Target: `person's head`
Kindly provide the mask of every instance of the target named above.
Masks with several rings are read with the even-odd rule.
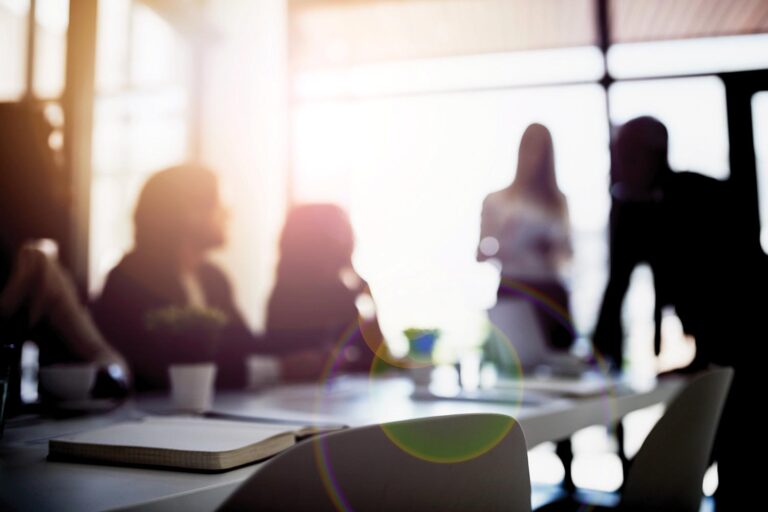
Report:
[[[563,196],[558,187],[555,174],[554,153],[554,148],[550,132],[546,127],[535,122],[527,127],[520,142],[516,175],[510,189],[516,195],[539,203],[554,210],[561,211],[564,207],[564,201]]]
[[[52,129],[42,110],[27,105],[0,103],[0,240],[11,247],[32,238],[61,238],[66,218],[66,201],[63,176],[56,164],[53,151],[48,142]]]
[[[306,204],[294,207],[289,211],[280,240],[280,264],[278,272],[282,278],[292,279],[301,276],[314,279],[332,279],[338,276],[340,271],[351,266],[351,259],[354,248],[354,234],[347,215],[339,206],[332,204]]]
[[[141,191],[134,214],[135,240],[136,251],[159,260],[176,258],[184,251],[202,255],[209,250],[225,244],[226,212],[220,200],[217,176],[207,168],[195,165],[182,165],[158,172],[149,178]]]
[[[668,162],[668,132],[663,123],[653,117],[643,116],[631,120],[619,128],[614,143],[612,169],[611,176],[614,184],[620,184],[625,193],[631,196],[640,196],[649,194],[660,185],[660,181],[666,173],[670,170]]]

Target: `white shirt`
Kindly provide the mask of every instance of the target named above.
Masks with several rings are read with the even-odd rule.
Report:
[[[480,259],[495,259],[500,263],[502,276],[516,278],[538,280],[559,280],[563,263],[571,253],[570,236],[567,214],[563,215],[551,211],[534,202],[519,198],[510,198],[508,191],[502,190],[488,195],[483,204],[481,238],[478,250]]]

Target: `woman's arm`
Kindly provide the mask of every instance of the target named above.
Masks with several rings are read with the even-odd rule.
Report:
[[[7,318],[19,314],[26,314],[25,322],[30,330],[45,321],[56,334],[59,341],[74,355],[82,360],[94,362],[105,367],[117,363],[127,372],[127,366],[122,356],[108,344],[95,325],[90,314],[80,301],[70,278],[59,264],[56,255],[34,244],[27,244],[20,250],[8,283],[0,294],[0,316]]]
[[[498,255],[500,245],[498,240],[500,228],[498,215],[492,207],[488,198],[486,198],[483,203],[481,215],[481,222],[480,237],[477,249],[476,256],[477,261],[485,261]]]

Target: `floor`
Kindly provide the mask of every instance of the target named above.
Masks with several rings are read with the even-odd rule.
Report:
[[[561,497],[563,492],[559,485],[532,483],[532,507],[534,510],[544,505]],[[597,491],[584,490],[580,489],[578,492],[580,500],[585,502],[607,506],[612,506],[618,503],[619,497],[617,493],[609,493]],[[701,504],[700,512],[715,512],[715,507],[714,502],[711,497],[704,497]]]

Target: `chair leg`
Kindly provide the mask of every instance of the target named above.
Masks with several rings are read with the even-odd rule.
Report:
[[[572,444],[570,439],[566,439],[557,442],[555,452],[562,463],[564,468],[564,476],[562,486],[564,490],[569,496],[575,492],[575,485],[572,478],[572,467],[573,457]]]
[[[615,425],[615,434],[617,442],[617,453],[622,465],[623,477],[622,481],[625,481],[628,474],[630,462],[627,456],[624,448],[625,444],[624,442],[625,436],[623,423],[620,419]]]

